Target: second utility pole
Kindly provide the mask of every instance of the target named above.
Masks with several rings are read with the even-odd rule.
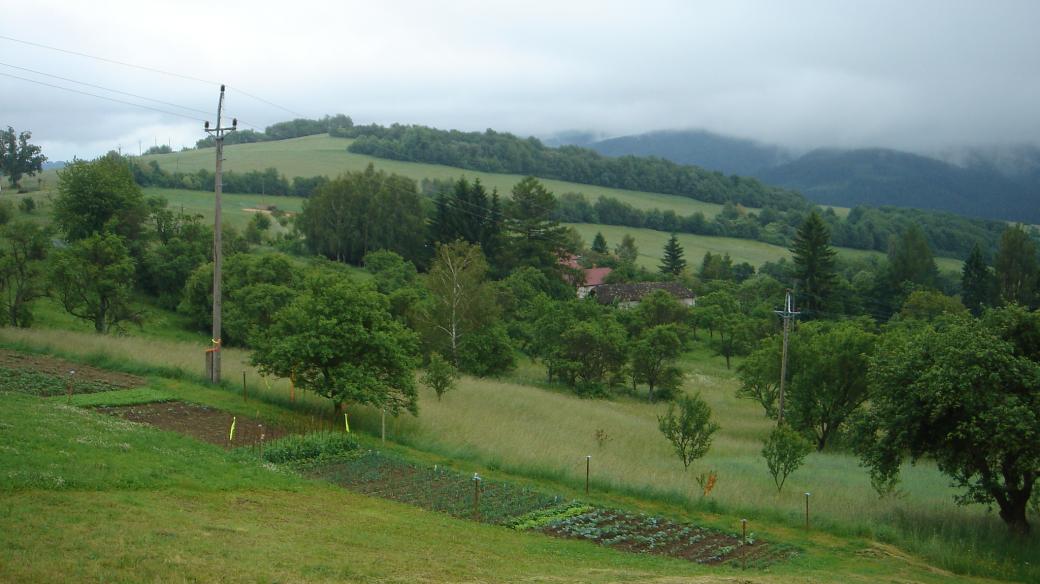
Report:
[[[784,417],[786,371],[788,358],[788,345],[790,322],[793,318],[797,317],[800,313],[793,310],[793,303],[791,290],[789,288],[786,293],[784,310],[779,310],[775,311],[783,320],[783,334],[782,357],[778,402],[778,426],[782,426]]]
[[[221,127],[224,98],[225,86],[221,85],[218,106],[216,127],[211,129],[208,122],[205,123],[205,131],[212,134],[215,140],[216,159],[215,180],[215,210],[213,255],[214,259],[213,278],[212,347],[206,352],[207,356],[206,363],[207,377],[210,382],[219,384],[221,379],[221,324],[222,244],[222,228],[221,205],[222,183],[223,143],[225,133],[237,130],[237,119],[233,119],[232,127]]]

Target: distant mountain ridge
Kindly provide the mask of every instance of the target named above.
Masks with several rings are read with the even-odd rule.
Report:
[[[841,149],[818,149],[799,156],[779,146],[720,135],[700,130],[660,131],[590,142],[583,145],[607,156],[655,156],[724,173],[755,176],[767,184],[798,190],[814,202],[838,206],[896,206],[947,211],[973,217],[1040,223],[1040,148],[1028,145],[953,150],[931,157],[883,148]]]

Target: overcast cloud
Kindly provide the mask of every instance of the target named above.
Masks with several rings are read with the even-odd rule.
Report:
[[[523,2],[285,1],[76,2],[0,0],[0,34],[229,84],[228,111],[258,128],[294,115],[240,93],[236,87],[308,117],[344,112],[360,123],[413,123],[471,130],[491,127],[525,135],[584,128],[613,136],[667,128],[698,128],[800,148],[823,146],[884,146],[928,152],[953,146],[1040,141],[1040,2],[769,2],[581,2],[528,0]],[[0,124],[31,130],[52,160],[93,156],[118,146],[131,153],[154,142],[188,146],[203,136],[201,122],[106,101],[0,76]],[[141,95],[208,112],[216,108],[217,89],[214,85],[127,68],[0,39],[0,62]],[[1,66],[0,72],[135,102],[141,100]],[[194,118],[213,119],[214,115],[141,101]]]

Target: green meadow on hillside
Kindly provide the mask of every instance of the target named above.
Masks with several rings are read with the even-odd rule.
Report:
[[[506,194],[524,177],[516,175],[485,173],[438,165],[396,161],[351,153],[346,148],[353,140],[320,135],[284,140],[225,146],[225,170],[245,172],[273,167],[290,179],[296,176],[309,177],[319,175],[334,177],[344,172],[362,170],[371,163],[379,169],[409,177],[417,181],[424,179],[457,180],[461,175],[471,179],[479,178],[488,188]],[[544,184],[557,195],[569,192],[582,193],[593,202],[600,196],[613,197],[641,209],[670,209],[681,215],[688,215],[699,211],[712,218],[722,209],[721,205],[670,195],[617,189],[553,180],[542,180]],[[144,156],[143,161],[155,160],[166,171],[193,171],[199,169],[212,169],[214,164],[214,149],[200,149],[161,155]]]

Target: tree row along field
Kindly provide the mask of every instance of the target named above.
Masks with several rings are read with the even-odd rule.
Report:
[[[747,262],[756,267],[768,261],[777,261],[782,258],[790,258],[790,251],[780,246],[751,240],[679,233],[677,236],[691,262],[698,262],[707,251],[716,254],[728,253],[735,263]],[[655,271],[659,263],[661,251],[670,234],[654,230],[595,224],[566,224],[576,229],[586,243],[591,242],[597,232],[602,233],[612,247],[621,241],[623,235],[628,234],[635,238],[640,254],[636,264]],[[236,194],[223,194],[223,219],[242,230],[258,210],[271,204],[290,213],[299,213],[304,199],[297,197]],[[213,193],[186,190],[147,188],[145,194],[166,197],[172,209],[201,214],[211,221],[213,214]],[[836,248],[841,255],[850,258],[871,257],[884,258],[884,253],[846,248]],[[936,262],[941,271],[960,271],[963,261],[951,258],[935,257]],[[235,147],[269,145],[273,143],[258,143]],[[504,193],[513,187],[510,183]],[[380,161],[380,169],[385,161]]]

